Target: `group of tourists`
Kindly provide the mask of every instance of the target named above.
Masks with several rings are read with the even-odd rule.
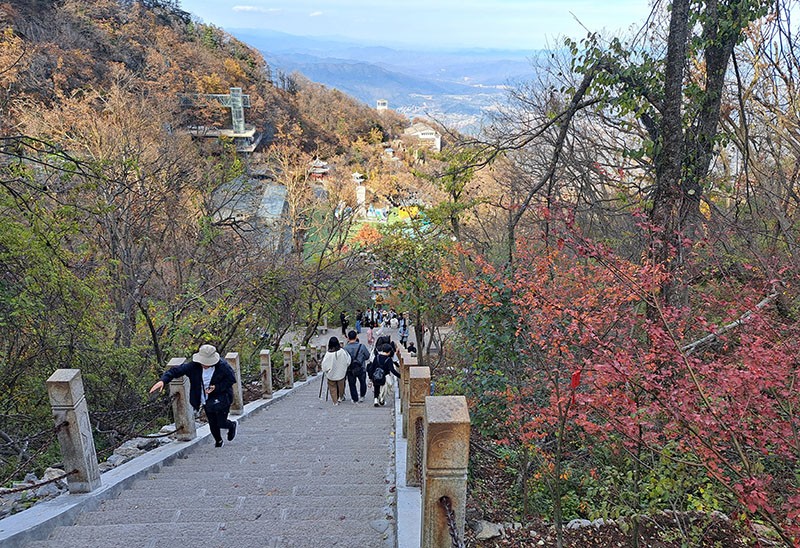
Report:
[[[373,403],[375,407],[385,405],[389,389],[392,385],[390,375],[400,378],[396,343],[387,335],[378,336],[372,351],[358,340],[358,330],[350,330],[346,333],[347,341],[343,348],[337,337],[331,337],[321,365],[333,403],[337,405],[345,400],[345,384],[349,387],[351,401],[357,404],[365,401],[368,388],[373,388]],[[190,380],[189,403],[198,412],[202,408],[205,412],[216,448],[222,447],[224,443],[221,430],[227,430],[227,440],[232,442],[237,432],[237,423],[228,418],[233,399],[233,386],[236,382],[235,373],[227,361],[221,357],[214,346],[205,344],[192,356],[192,360],[168,369],[150,389],[150,393],[160,392],[171,380],[185,376]],[[391,312],[385,315],[397,323],[401,341],[405,346],[408,336],[408,323],[404,316]],[[384,311],[369,310],[367,316],[359,311],[356,324],[359,328],[365,317],[369,317],[370,340],[373,322],[372,318],[384,319]],[[415,351],[412,344],[409,349]]]
[[[350,396],[353,403],[358,404],[365,401],[368,387],[373,387],[373,405],[376,407],[385,405],[389,388],[391,388],[390,375],[400,376],[397,366],[397,347],[389,335],[378,337],[373,353],[359,341],[356,330],[350,330],[347,334],[347,342],[343,348],[337,337],[331,337],[321,367],[326,378],[329,393],[334,406],[345,401],[345,384],[349,387]]]
[[[381,308],[370,308],[365,310],[357,309],[355,316],[355,330],[357,334],[361,333],[362,329],[373,329],[381,327],[392,328],[398,328],[403,325],[408,325],[408,320],[406,314],[399,313],[392,308],[388,310]],[[346,311],[340,312],[340,323],[342,327],[342,334],[346,336],[350,322],[350,317]]]
[[[355,331],[357,335],[362,333],[362,329],[367,329],[368,343],[372,344],[375,342],[373,337],[374,329],[379,328],[390,328],[398,330],[398,337],[402,345],[407,348],[410,326],[410,322],[406,313],[399,313],[394,309],[371,308],[364,310],[358,309],[355,316]],[[346,312],[342,311],[340,315],[340,322],[343,336],[347,337],[350,324],[350,318]]]

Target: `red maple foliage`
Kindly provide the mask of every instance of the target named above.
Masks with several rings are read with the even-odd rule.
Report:
[[[754,516],[770,524],[787,545],[797,545],[800,534],[800,492],[794,471],[800,454],[798,376],[798,328],[793,322],[782,321],[769,305],[779,290],[777,282],[755,278],[748,282],[713,277],[695,292],[693,308],[664,308],[657,295],[667,275],[662,268],[621,259],[610,249],[587,241],[574,233],[564,232],[555,247],[533,242],[520,243],[514,273],[476,257],[474,273],[448,272],[441,275],[443,289],[459,297],[461,317],[499,307],[506,298],[516,325],[516,343],[524,381],[508,385],[503,395],[508,403],[505,421],[519,446],[528,447],[546,462],[542,479],[554,495],[554,523],[560,523],[560,481],[565,479],[564,458],[580,434],[601,443],[612,434],[633,454],[643,450],[659,454],[665,446],[678,447],[677,459],[695,466],[737,498],[742,517]]]

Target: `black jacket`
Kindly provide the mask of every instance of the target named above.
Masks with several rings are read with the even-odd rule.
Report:
[[[390,355],[389,356],[378,354],[369,365],[367,368],[367,372],[370,379],[374,382],[373,375],[375,369],[379,367],[384,370],[385,376],[392,374],[399,378],[401,377],[400,372],[394,367],[394,363]]]
[[[162,375],[160,380],[166,385],[172,380],[186,375],[190,379],[189,402],[196,411],[200,408],[202,400],[203,383],[202,381],[203,369],[202,365],[196,362],[187,362],[168,370]],[[234,371],[225,359],[221,358],[216,365],[210,384],[215,386],[215,390],[206,396],[209,398],[216,397],[227,400],[229,407],[233,400],[233,386],[236,381]]]

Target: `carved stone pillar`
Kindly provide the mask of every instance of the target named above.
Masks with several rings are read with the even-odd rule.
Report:
[[[308,381],[308,373],[307,360],[308,350],[306,346],[301,346],[299,349],[299,355],[300,367],[299,372],[300,380],[304,381]]]
[[[283,350],[284,372],[284,381],[287,387],[288,388],[292,388],[294,383],[293,360],[293,351],[291,347],[285,347]]]
[[[464,533],[467,471],[469,454],[470,418],[465,396],[428,396],[425,401],[425,429],[424,476],[422,488],[422,548],[442,548],[451,546],[447,514],[442,499],[446,499],[453,510],[456,530],[462,540]]]
[[[169,383],[169,390],[170,396],[176,395],[172,401],[172,409],[175,422],[176,432],[176,439],[180,441],[190,441],[196,437],[196,428],[193,409],[189,401],[190,382],[188,377],[184,376],[173,380]],[[185,358],[179,357],[170,359],[167,365],[168,368],[179,366],[185,362]]]
[[[410,380],[408,371],[412,367],[418,367],[418,361],[416,357],[409,356],[404,362],[401,368],[401,382],[400,387],[401,397],[402,429],[402,437],[408,439],[408,418],[409,396],[409,384]]]
[[[327,345],[319,345],[317,348],[317,371],[318,373],[322,371],[321,364],[327,350]]]
[[[47,379],[46,384],[56,426],[60,427],[56,433],[60,446],[65,472],[76,472],[66,477],[70,493],[89,493],[101,485],[99,470],[87,403],[86,404],[80,369],[58,369]]]
[[[240,358],[238,352],[230,352],[226,354],[225,358],[231,366],[235,374],[236,382],[233,387],[233,401],[230,410],[230,414],[235,415],[241,415],[243,412],[244,403],[243,402],[243,390],[241,376]]]
[[[406,485],[418,487],[421,483],[421,477],[423,465],[424,447],[424,437],[425,401],[430,393],[431,372],[429,367],[411,367],[409,371],[410,383],[408,417],[408,428],[406,460]]]
[[[269,349],[260,350],[260,368],[262,388],[262,399],[270,399],[273,397],[272,378],[271,353]]]

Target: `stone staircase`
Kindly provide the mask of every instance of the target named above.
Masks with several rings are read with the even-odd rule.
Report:
[[[328,547],[391,548],[396,546],[394,464],[394,419],[392,402],[383,407],[346,402],[337,406],[318,398],[320,380],[315,380],[243,419],[235,440],[215,449],[211,438],[150,476],[138,480],[115,499],[104,501],[96,510],[80,514],[75,525],[56,528],[47,540],[29,542],[27,548],[201,547],[206,548]]]

